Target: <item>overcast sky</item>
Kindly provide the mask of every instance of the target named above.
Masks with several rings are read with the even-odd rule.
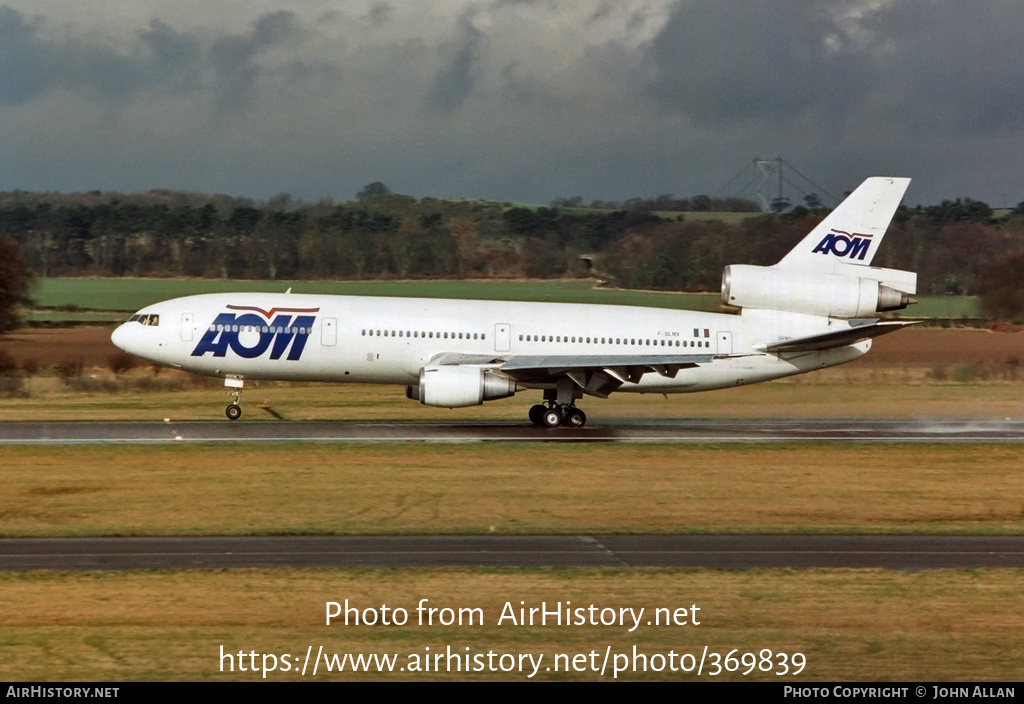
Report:
[[[616,199],[639,195],[716,193],[756,157],[782,157],[827,191],[839,195],[870,175],[912,176],[911,204],[969,195],[999,206],[1024,201],[1024,17],[1019,0],[419,0],[304,0],[298,3],[268,0],[0,0],[0,190],[137,190],[169,188],[265,198],[284,192],[301,199],[350,199],[366,183],[380,180],[396,191],[416,196],[465,197],[545,203],[558,196]]]

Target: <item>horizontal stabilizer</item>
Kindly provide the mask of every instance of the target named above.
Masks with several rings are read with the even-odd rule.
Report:
[[[892,321],[858,320],[852,322],[850,327],[831,332],[798,338],[777,341],[765,346],[763,350],[770,353],[789,352],[804,352],[825,350],[850,345],[895,331],[920,321]]]

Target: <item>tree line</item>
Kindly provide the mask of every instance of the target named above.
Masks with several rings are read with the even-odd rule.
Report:
[[[15,243],[29,273],[35,276],[152,276],[289,279],[525,277],[542,278],[585,275],[583,254],[608,281],[631,288],[697,291],[717,291],[723,266],[733,263],[773,264],[828,212],[801,206],[783,214],[755,214],[732,222],[691,220],[647,207],[605,210],[523,206],[471,200],[418,199],[392,193],[382,184],[370,184],[355,202],[296,203],[284,194],[265,202],[162,191],[126,196],[112,195],[0,194],[0,234]],[[1024,256],[1024,204],[1000,219],[983,202],[966,199],[911,209],[900,207],[874,264],[918,271],[921,294],[978,294],[993,298],[989,290],[998,285],[1003,317],[1014,306],[1001,281],[1018,278],[1011,263]]]

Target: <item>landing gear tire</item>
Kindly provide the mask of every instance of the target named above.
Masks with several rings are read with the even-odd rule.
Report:
[[[562,420],[561,414],[556,408],[548,408],[550,409],[545,409],[542,418],[543,426],[549,428],[555,428],[559,426]]]
[[[564,409],[565,424],[573,428],[582,428],[586,423],[587,419],[585,413],[580,409],[573,406],[569,406]]]
[[[531,407],[529,411],[529,418],[532,423],[539,426],[544,425],[543,415],[547,409],[545,405],[538,404]]]
[[[239,405],[234,403],[227,406],[226,411],[226,415],[228,419],[233,421],[239,419],[242,414],[242,410]]]

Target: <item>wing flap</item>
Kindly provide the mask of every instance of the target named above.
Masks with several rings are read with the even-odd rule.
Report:
[[[560,377],[568,377],[587,394],[604,398],[625,383],[638,383],[647,372],[654,372],[673,379],[680,369],[693,367],[711,362],[715,356],[711,354],[689,355],[576,355],[514,356],[496,368],[499,372],[517,381],[528,383],[545,383],[553,381]]]
[[[652,371],[657,367],[690,367],[711,362],[715,355],[709,354],[662,355],[519,355],[511,357],[498,368],[505,373],[529,370],[545,370],[551,373],[564,373],[577,370],[612,368],[645,367]]]

